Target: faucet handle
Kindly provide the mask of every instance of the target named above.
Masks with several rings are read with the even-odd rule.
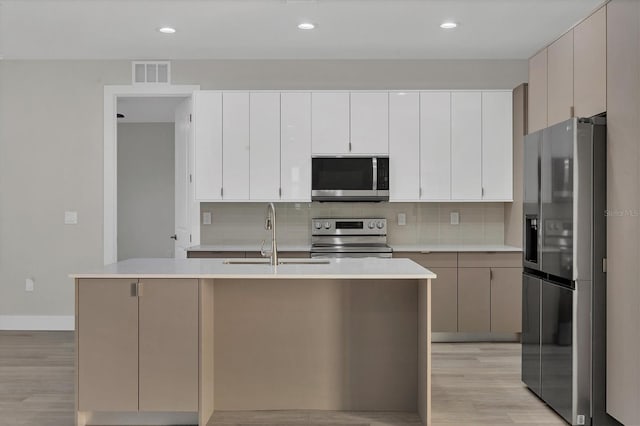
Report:
[[[266,257],[270,256],[270,253],[266,252],[264,249],[264,247],[266,240],[263,239],[261,242],[260,254],[264,257]]]

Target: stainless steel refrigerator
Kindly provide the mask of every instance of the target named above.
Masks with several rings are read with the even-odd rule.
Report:
[[[606,368],[606,286],[606,126],[604,118],[595,117],[588,119],[574,118],[526,136],[524,144],[524,225],[522,337],[522,381],[571,425],[608,425],[617,423],[605,413]]]

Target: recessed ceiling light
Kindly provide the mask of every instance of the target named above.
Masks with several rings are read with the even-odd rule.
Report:
[[[301,23],[298,25],[298,29],[305,30],[311,30],[315,28],[315,25],[312,23],[304,22],[306,23]]]
[[[175,28],[169,27],[162,27],[157,30],[160,32],[166,34],[173,34],[176,32]]]
[[[445,21],[447,22],[443,22],[440,26],[440,28],[447,29],[453,29],[457,27],[457,23],[449,21]]]

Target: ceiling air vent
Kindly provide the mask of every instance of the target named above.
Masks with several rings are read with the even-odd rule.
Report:
[[[132,76],[133,84],[170,84],[170,61],[134,61],[132,64]]]

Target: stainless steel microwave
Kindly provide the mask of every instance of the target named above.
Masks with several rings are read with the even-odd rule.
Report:
[[[312,200],[319,201],[389,201],[389,158],[378,156],[370,157],[312,157]]]

